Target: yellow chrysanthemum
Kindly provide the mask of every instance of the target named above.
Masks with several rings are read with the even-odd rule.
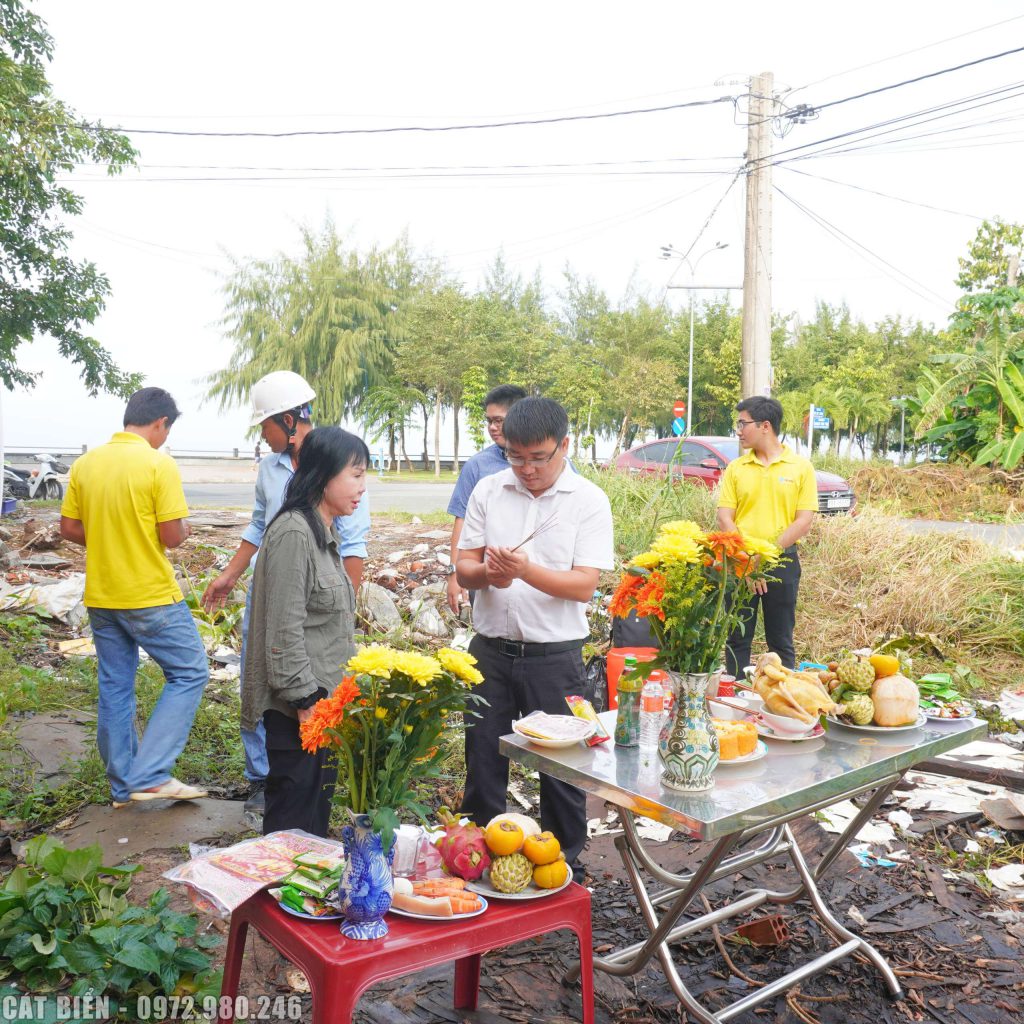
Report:
[[[760,556],[763,562],[775,562],[780,558],[782,553],[780,548],[772,542],[748,536],[744,536],[743,541],[743,548],[750,556]]]
[[[435,658],[430,657],[413,652],[394,652],[392,657],[391,672],[404,674],[423,687],[442,673],[442,667]]]
[[[658,567],[661,562],[661,556],[653,551],[647,551],[638,555],[631,560],[630,565],[646,569],[652,569]]]
[[[375,717],[379,720],[384,720],[387,716],[387,711],[384,707],[378,706],[374,712]]]
[[[397,652],[390,648],[371,645],[362,648],[351,658],[346,667],[347,672],[354,675],[367,674],[382,678],[390,678],[390,672],[394,664],[394,659]]]
[[[670,534],[663,534],[652,544],[651,551],[658,555],[664,562],[676,562],[696,564],[704,559],[706,553],[696,542],[688,537]]]
[[[659,536],[666,535],[687,539],[701,544],[705,539],[705,534],[698,524],[689,520],[677,520],[663,524],[659,529]]]
[[[437,658],[444,669],[456,678],[470,685],[477,685],[483,681],[483,675],[474,667],[477,663],[476,659],[468,653],[448,648],[442,648],[437,653]]]

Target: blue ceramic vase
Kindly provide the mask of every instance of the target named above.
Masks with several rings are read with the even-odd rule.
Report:
[[[349,813],[352,823],[341,828],[346,854],[346,863],[339,886],[339,903],[345,919],[341,927],[342,934],[351,939],[367,940],[382,938],[389,932],[384,917],[392,903],[393,879],[391,869],[395,848],[393,843],[387,854],[383,853],[382,836],[372,828],[370,815]]]
[[[707,674],[680,674],[669,672],[676,697],[671,721],[662,731],[659,742],[659,752],[664,768],[661,781],[666,788],[685,793],[697,793],[707,791],[714,786],[713,772],[719,762],[719,743],[705,700],[711,676]]]

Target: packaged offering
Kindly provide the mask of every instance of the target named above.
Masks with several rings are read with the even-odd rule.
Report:
[[[589,737],[585,741],[588,746],[595,746],[612,738],[600,720],[591,702],[580,696],[574,695],[566,697],[566,701],[573,715],[588,722],[594,723],[596,731]]]

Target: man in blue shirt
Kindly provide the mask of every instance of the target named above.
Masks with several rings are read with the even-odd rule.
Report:
[[[251,520],[244,532],[237,551],[223,571],[208,586],[202,597],[203,606],[210,612],[223,606],[242,574],[254,562],[267,527],[278,513],[297,463],[302,442],[312,428],[310,404],[316,393],[301,376],[290,371],[275,371],[262,378],[252,388],[253,426],[260,425],[263,439],[271,449],[271,455],[261,460],[255,488],[255,501]],[[368,495],[364,495],[353,515],[336,519],[334,525],[341,539],[340,554],[355,591],[359,590],[370,522]],[[261,814],[264,806],[264,788],[269,768],[266,750],[264,725],[260,723],[255,730],[241,729],[246,764],[245,773],[253,788],[244,806],[246,810]],[[247,595],[242,627],[241,662],[244,666],[250,609]],[[244,675],[239,684],[244,688]]]
[[[455,567],[458,556],[458,542],[462,530],[470,495],[479,480],[509,468],[505,456],[504,419],[510,407],[528,394],[523,388],[508,384],[495,387],[484,398],[483,405],[488,433],[493,443],[474,455],[463,465],[447,509],[448,514],[455,516],[452,534],[448,570],[447,598],[450,609],[457,616],[462,605],[469,602],[468,592],[460,586],[455,575]]]

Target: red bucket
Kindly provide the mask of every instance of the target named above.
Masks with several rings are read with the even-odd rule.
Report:
[[[608,709],[614,709],[618,708],[617,693],[617,683],[624,669],[624,661],[626,656],[630,655],[635,656],[638,662],[650,662],[659,654],[659,649],[652,647],[623,647],[610,649],[607,656],[606,671],[608,686]]]

